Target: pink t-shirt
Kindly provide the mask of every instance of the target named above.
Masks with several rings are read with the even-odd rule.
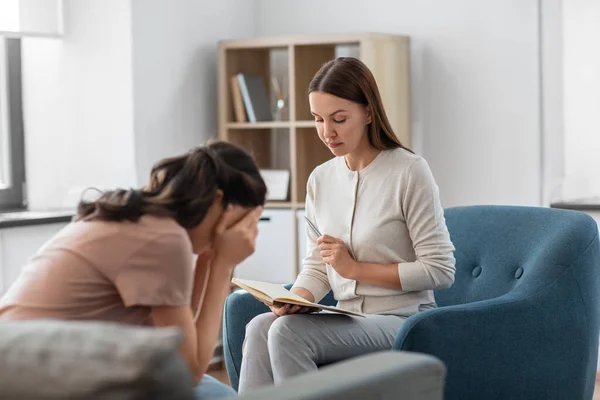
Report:
[[[187,232],[172,219],[145,215],[137,223],[96,221],[72,223],[62,230],[33,256],[23,268],[18,278],[0,301],[0,319],[40,319],[99,320],[141,325],[149,324],[151,306],[178,306],[190,304],[193,278],[193,261],[192,246]]]

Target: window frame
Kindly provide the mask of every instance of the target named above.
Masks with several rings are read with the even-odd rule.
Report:
[[[0,211],[26,208],[25,183],[25,160],[22,97],[21,39],[16,38],[0,38],[0,134],[7,138],[7,149],[0,149],[6,154],[0,154],[0,162],[4,162],[8,167],[8,186],[0,185]]]

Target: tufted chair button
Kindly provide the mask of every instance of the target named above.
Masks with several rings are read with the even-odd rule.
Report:
[[[522,276],[524,271],[523,268],[519,267],[516,271],[515,274],[515,278],[518,279]]]
[[[472,270],[472,275],[473,277],[477,277],[481,274],[482,270],[482,269],[479,265]]]

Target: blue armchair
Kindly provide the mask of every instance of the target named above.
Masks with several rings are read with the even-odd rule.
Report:
[[[393,349],[431,354],[442,360],[447,368],[445,399],[592,399],[597,366],[600,312],[600,244],[597,225],[592,218],[580,212],[534,207],[492,206],[471,206],[446,209],[445,215],[452,240],[456,247],[456,272],[454,285],[449,289],[435,292],[439,308],[420,313],[409,318],[398,332]],[[245,326],[257,314],[269,310],[244,292],[231,294],[226,303],[224,318],[224,349],[227,368],[232,385],[237,388]],[[335,304],[330,294],[322,301],[327,304]]]

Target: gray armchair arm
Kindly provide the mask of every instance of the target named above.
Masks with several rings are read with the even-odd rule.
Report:
[[[368,399],[389,400],[401,398],[405,400],[443,400],[446,368],[440,360],[432,356],[409,352],[385,351],[354,358],[322,368],[317,371],[293,378],[280,385],[259,389],[237,397],[236,400],[315,400],[319,399],[338,400],[361,400]]]

